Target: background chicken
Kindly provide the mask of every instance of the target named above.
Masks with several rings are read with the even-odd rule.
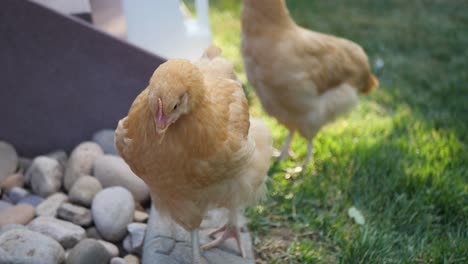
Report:
[[[199,261],[198,244],[198,228],[207,210],[214,207],[223,207],[229,209],[229,220],[227,224],[213,233],[224,231],[223,235],[202,247],[207,249],[218,245],[231,236],[236,239],[241,253],[245,258],[245,253],[240,242],[236,216],[239,210],[256,201],[263,191],[265,178],[268,168],[272,150],[270,131],[260,120],[250,120],[246,98],[239,83],[230,78],[234,77],[232,64],[219,56],[220,49],[210,48],[199,62],[193,64],[185,60],[170,60],[159,67],[153,75],[148,86],[134,101],[127,116],[119,122],[116,132],[116,148],[135,173],[145,181],[150,188],[153,204],[160,212],[169,216],[184,228],[192,231],[192,244],[194,251],[194,262]]]
[[[378,86],[378,81],[371,72],[367,56],[360,46],[348,40],[307,30],[298,26],[290,17],[284,0],[244,0],[244,6],[242,14],[242,51],[247,77],[249,81],[253,86],[266,112],[274,117],[289,129],[289,133],[280,155],[280,160],[286,157],[295,130],[308,140],[307,156],[303,166],[303,170],[312,157],[313,139],[322,126],[353,107],[358,102],[358,93],[367,93]]]

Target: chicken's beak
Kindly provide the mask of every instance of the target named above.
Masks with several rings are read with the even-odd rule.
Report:
[[[160,138],[159,139],[159,143],[161,143],[163,139],[165,133],[167,129],[169,124],[168,124],[166,116],[163,111],[162,102],[160,98],[158,98],[158,110],[156,115],[155,118],[156,131]]]

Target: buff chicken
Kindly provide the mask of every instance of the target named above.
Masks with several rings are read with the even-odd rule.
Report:
[[[237,222],[238,212],[247,206],[254,204],[264,192],[266,176],[272,153],[272,142],[270,132],[262,121],[249,118],[247,99],[239,82],[235,80],[232,63],[221,57],[219,48],[211,47],[199,61],[194,63],[181,59],[172,59],[159,66],[152,76],[147,87],[137,96],[126,117],[119,121],[116,131],[115,143],[119,153],[139,177],[143,179],[150,189],[153,205],[162,214],[168,216],[182,227],[191,232],[194,264],[201,260],[199,248],[198,229],[206,212],[212,208],[228,208],[228,223],[212,234],[223,233],[217,238],[201,247],[207,249],[220,245],[227,238],[235,238],[243,258],[245,254],[239,235],[240,229]]]
[[[290,131],[283,146],[279,159],[284,159],[288,154],[293,135],[297,132],[308,140],[307,153],[302,168],[303,170],[312,158],[313,139],[322,127],[350,109],[358,103],[358,93],[368,93],[379,85],[377,78],[372,74],[366,54],[359,45],[349,40],[308,30],[297,25],[290,16],[284,0],[243,0],[242,23],[242,53],[247,77],[257,94],[265,111],[270,115],[274,117]]]

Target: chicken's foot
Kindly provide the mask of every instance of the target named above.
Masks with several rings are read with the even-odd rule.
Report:
[[[236,240],[240,253],[243,258],[246,258],[246,254],[244,250],[243,246],[241,242],[240,232],[240,228],[236,225],[231,225],[227,224],[222,227],[211,232],[210,235],[211,236],[221,232],[223,232],[223,234],[214,240],[210,242],[203,245],[201,249],[209,249],[220,245],[226,240],[230,238],[234,238]]]
[[[227,224],[223,226],[212,231],[208,234],[209,237],[214,238],[215,238],[215,235],[222,232],[226,231],[227,227]]]

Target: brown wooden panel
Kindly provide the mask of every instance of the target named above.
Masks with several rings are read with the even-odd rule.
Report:
[[[21,155],[31,156],[47,152],[57,148],[69,150],[81,141],[90,139],[93,132],[103,128],[115,128],[118,120],[126,114],[131,103],[137,94],[147,85],[150,74],[164,60],[99,31],[75,18],[62,15],[38,5],[24,0],[2,0],[0,11],[0,139],[13,143]]]

